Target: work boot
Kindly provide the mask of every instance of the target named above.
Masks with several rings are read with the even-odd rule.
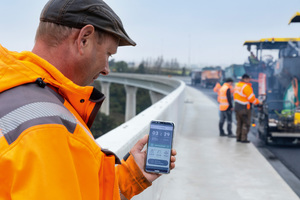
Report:
[[[241,141],[241,143],[250,143],[250,141],[248,140],[243,140],[245,141]]]
[[[235,135],[231,133],[232,134],[228,134],[228,137],[231,138],[236,138],[236,136]]]
[[[224,133],[220,133],[221,138],[222,137],[226,136],[228,135]]]

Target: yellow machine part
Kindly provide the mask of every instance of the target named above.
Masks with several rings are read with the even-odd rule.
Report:
[[[300,125],[300,112],[295,112],[294,119],[294,124],[296,125]]]

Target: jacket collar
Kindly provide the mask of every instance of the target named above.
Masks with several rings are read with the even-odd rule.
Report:
[[[83,87],[77,85],[63,75],[62,73],[49,63],[31,52],[26,52],[25,54],[32,59],[33,63],[35,63],[37,67],[42,67],[45,72],[41,78],[43,78],[45,82],[55,87],[60,95],[62,95],[75,109],[90,129],[96,116],[105,98],[105,96],[95,88],[92,86],[87,86]]]
[[[52,65],[45,60],[41,58],[33,53],[28,51],[24,51],[20,53],[14,52],[9,51],[0,45],[0,63],[2,67],[0,71],[1,82],[0,87],[0,92],[20,85],[28,83],[35,82],[37,78],[42,78],[45,83],[49,84],[66,100],[70,103],[88,126],[90,127],[101,105],[105,98],[105,96],[95,88],[91,86],[82,87],[77,85],[67,78],[58,70]]]
[[[252,86],[252,83],[248,82],[250,83],[245,82],[241,80],[240,82],[239,80],[239,83],[246,84],[250,86]]]

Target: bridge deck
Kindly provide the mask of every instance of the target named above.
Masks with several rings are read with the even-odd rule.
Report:
[[[218,128],[218,109],[216,104],[202,93],[195,89],[187,86],[186,90],[185,111],[185,116],[182,122],[183,125],[178,132],[177,140],[173,143],[178,152],[176,167],[171,173],[165,177],[164,188],[160,196],[160,200],[202,200],[253,200],[263,200],[267,199],[278,200],[286,199],[293,200],[299,199],[296,195],[251,143],[248,144],[236,143],[235,139],[224,137],[219,137]],[[233,124],[233,129],[235,132],[235,127]]]

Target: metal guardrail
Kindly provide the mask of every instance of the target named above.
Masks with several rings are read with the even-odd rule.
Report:
[[[114,152],[121,158],[128,152],[134,144],[146,134],[149,134],[150,120],[160,120],[173,121],[175,124],[175,141],[178,134],[179,134],[181,118],[183,116],[185,83],[172,77],[130,74],[115,74],[113,73],[105,78],[101,77],[101,81],[118,83],[147,89],[167,95],[162,99],[133,118],[97,139],[96,140],[100,145],[101,147],[106,148]],[[132,199],[154,200],[159,198],[160,190],[164,189],[158,185],[163,184],[163,176],[154,182],[152,186],[141,194]]]

